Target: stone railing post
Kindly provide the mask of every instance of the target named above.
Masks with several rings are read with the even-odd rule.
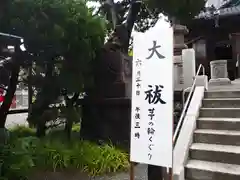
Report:
[[[194,78],[196,74],[196,66],[195,53],[194,49],[184,49],[182,52],[183,69],[184,88],[187,88],[192,86]]]

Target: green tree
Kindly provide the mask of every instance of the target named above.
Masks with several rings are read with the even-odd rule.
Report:
[[[119,1],[107,0],[96,0],[101,6],[94,16],[93,11],[86,6],[86,1],[82,0],[17,0],[9,1],[5,0],[0,2],[0,31],[18,35],[24,37],[27,49],[31,63],[22,62],[22,64],[18,64],[17,70],[21,68],[26,68],[33,63],[33,78],[31,79],[36,95],[36,100],[33,105],[32,110],[32,118],[39,128],[38,135],[40,136],[44,134],[45,120],[40,120],[44,112],[50,105],[55,103],[59,96],[64,96],[66,101],[67,106],[71,108],[75,104],[80,92],[85,91],[94,84],[93,69],[94,62],[99,58],[99,52],[103,46],[104,51],[109,44],[118,44],[117,49],[124,53],[127,53],[134,24],[136,24],[136,30],[144,31],[155,24],[159,17],[159,13],[163,13],[184,23],[196,15],[204,6],[206,0],[170,0],[166,1],[152,0],[139,1],[137,0],[123,0]],[[103,45],[105,34],[105,20],[100,17],[106,16],[109,40]],[[10,72],[15,73],[15,80],[19,73],[12,68]],[[6,118],[3,118],[1,126],[4,126]],[[16,87],[17,81],[12,86]],[[14,88],[8,90],[14,92]]]
[[[105,21],[99,16],[94,16],[91,9],[87,8],[85,0],[21,0],[5,1],[3,11],[0,17],[0,31],[18,35],[24,37],[27,50],[30,55],[31,62],[33,63],[34,75],[32,79],[34,88],[37,92],[35,101],[32,108],[32,118],[39,128],[38,135],[40,136],[44,134],[45,122],[39,120],[45,110],[48,109],[49,105],[55,102],[60,95],[64,95],[75,94],[74,99],[82,91],[84,87],[91,85],[91,65],[95,58],[97,51],[103,46],[105,31]],[[30,64],[21,64],[21,67],[26,68]],[[72,103],[66,103],[71,107]],[[69,102],[73,102],[68,97]]]
[[[8,34],[1,33],[0,36],[0,43],[1,43],[0,47],[1,57],[0,56],[1,62],[1,78],[0,80],[1,94],[4,95],[4,100],[1,105],[0,108],[0,129],[1,131],[4,127],[7,115],[7,113],[11,105],[16,89],[16,85],[18,82],[18,80],[20,69],[21,64],[23,64],[25,60],[25,51],[20,50],[20,45],[22,45],[22,38],[17,36],[13,36]]]
[[[199,12],[205,8],[206,0],[166,0],[162,1],[156,0],[92,0],[92,1],[100,3],[100,7],[98,12],[106,17],[108,24],[108,30],[112,31],[116,30],[116,27],[120,26],[125,26],[127,30],[127,39],[122,38],[121,42],[124,41],[125,51],[128,48],[132,30],[134,25],[136,25],[136,30],[142,32],[155,25],[155,24],[159,18],[159,14],[162,13],[168,16],[171,21],[174,20],[173,24],[174,23],[179,23],[186,24],[194,18]]]

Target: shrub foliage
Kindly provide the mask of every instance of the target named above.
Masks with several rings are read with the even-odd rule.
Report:
[[[45,170],[54,172],[60,170],[62,171],[68,169],[81,171],[90,175],[94,176],[112,172],[122,171],[127,169],[129,165],[128,158],[128,154],[118,149],[111,145],[107,144],[100,146],[90,142],[77,139],[73,139],[67,142],[60,136],[51,136],[51,131],[43,140],[30,135],[34,134],[34,130],[26,127],[19,127],[12,130],[11,129],[9,143],[1,148],[0,165],[1,173],[2,177],[8,180],[25,179],[32,173],[39,170]],[[74,130],[76,131],[77,127],[75,125]]]

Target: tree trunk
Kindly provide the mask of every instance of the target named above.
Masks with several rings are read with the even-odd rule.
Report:
[[[46,122],[39,118],[39,121],[37,125],[36,136],[40,138],[44,137],[46,134],[46,123],[45,125]]]
[[[4,101],[0,108],[0,128],[4,128],[5,126],[7,115],[10,107],[12,103],[13,98],[16,91],[16,87],[18,82],[18,78],[20,69],[20,65],[13,64],[13,68],[11,72],[11,76],[9,82],[8,89],[7,87],[7,92],[5,96]]]
[[[66,135],[68,139],[71,139],[71,133],[73,124],[73,120],[71,119],[66,119],[66,123],[65,128]]]
[[[69,112],[73,110],[74,106],[74,102],[75,104],[76,102],[77,101],[80,94],[81,93],[75,93],[73,97],[72,98],[68,98],[66,94],[65,97],[67,111],[66,122],[65,129],[66,135],[68,139],[71,139],[71,135],[73,123],[73,118],[72,120],[69,116]]]
[[[141,6],[142,5],[141,1],[133,0],[132,0],[131,5],[128,12],[127,17],[126,23],[125,25],[128,33],[126,43],[125,41],[124,46],[123,48],[125,52],[126,53],[127,53],[129,48],[129,44],[133,28],[135,22],[137,18],[138,13],[140,12]]]
[[[46,123],[44,119],[41,119],[41,117],[46,109],[48,109],[49,105],[58,97],[60,92],[59,88],[51,85],[55,80],[55,78],[53,75],[53,64],[48,64],[47,66],[44,86],[43,87],[37,96],[37,99],[34,103],[32,107],[31,118],[33,123],[37,126],[37,130],[36,135],[37,137],[41,137],[45,136],[46,126],[45,122]]]
[[[32,62],[28,70],[28,117],[30,116],[32,108],[33,91],[32,84]]]

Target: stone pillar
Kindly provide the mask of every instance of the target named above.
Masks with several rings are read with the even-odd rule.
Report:
[[[233,78],[240,78],[240,67],[239,63],[240,57],[240,33],[233,33],[232,35],[231,33],[230,39],[231,37],[232,53],[232,61],[229,61],[232,63],[228,63],[233,67],[231,68],[227,67],[231,70],[235,72],[234,73],[235,77]],[[230,74],[229,75],[230,77]],[[231,77],[230,78],[231,80]]]
[[[112,143],[116,145],[120,143],[122,147],[123,144],[129,150],[130,142],[130,134],[131,112],[131,96],[132,64],[132,58],[127,55],[123,53],[119,50],[113,51],[108,47],[102,51],[101,55],[95,65],[95,72],[94,76],[95,82],[95,88],[88,92],[89,95],[85,97],[81,104],[83,104],[82,109],[81,137],[93,141],[97,141],[101,140],[108,142],[110,139]]]
[[[183,84],[183,80],[182,73],[183,75],[182,70],[183,72],[182,63],[182,57],[180,56],[174,56],[174,72],[173,70],[174,76],[174,90],[177,91],[181,91],[183,87],[182,88]]]
[[[214,60],[216,61],[212,61],[210,62],[211,74],[211,78],[209,82],[210,85],[226,85],[231,83],[230,79],[228,77],[227,64],[227,60]]]
[[[194,49],[184,49],[182,52],[183,69],[184,88],[187,88],[192,86],[193,80],[196,74],[196,66],[195,57],[195,53]]]
[[[206,50],[207,62],[207,66],[205,66],[205,68],[206,74],[210,76],[211,72],[211,68],[209,62],[214,61],[216,59],[214,49],[215,51],[216,42],[215,38],[212,34],[211,37],[209,34],[206,38]]]
[[[181,91],[183,88],[183,82],[184,84],[183,75],[182,56],[182,50],[187,48],[187,46],[184,42],[184,35],[188,33],[188,31],[187,27],[179,24],[175,24],[177,25],[174,25],[174,79],[174,90],[177,91]]]
[[[188,32],[188,31],[187,27],[179,24],[175,24],[177,25],[174,25],[174,55],[177,56],[182,54],[182,50],[188,48],[186,44],[184,42],[184,37]]]

